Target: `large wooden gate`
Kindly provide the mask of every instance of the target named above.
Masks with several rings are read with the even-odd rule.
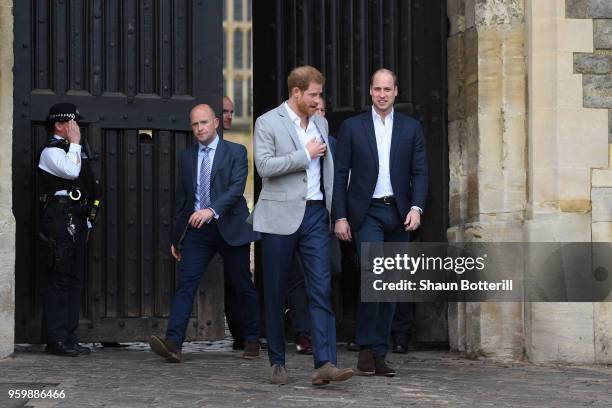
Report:
[[[286,76],[297,65],[310,64],[321,70],[327,79],[324,89],[331,135],[337,134],[341,121],[370,107],[369,84],[371,73],[379,67],[389,68],[397,74],[399,91],[395,107],[398,111],[415,117],[422,122],[427,140],[430,180],[427,210],[418,239],[425,241],[445,241],[448,224],[448,154],[446,124],[446,45],[447,33],[446,0],[329,0],[313,1],[291,0],[254,0],[253,38],[254,42],[254,113],[255,117],[278,105],[287,98]],[[341,277],[335,279],[334,296],[340,331],[352,335],[359,274],[350,255],[352,249],[344,247],[344,270]],[[446,304],[428,304],[417,307],[417,338],[426,341],[447,341]],[[256,184],[256,193],[261,189]]]
[[[99,222],[89,242],[88,275],[83,299],[80,338],[84,341],[115,341],[138,340],[164,330],[175,286],[175,264],[169,252],[174,200],[175,160],[178,152],[192,143],[188,119],[189,110],[196,103],[207,102],[220,112],[222,92],[222,0],[33,0],[15,2],[15,65],[13,165],[13,208],[17,223],[16,256],[16,341],[39,342],[42,333],[40,296],[45,277],[38,257],[40,244],[36,237],[38,217],[36,168],[39,150],[45,139],[44,120],[50,106],[59,102],[74,102],[87,120],[81,127],[91,146],[95,169],[101,180],[103,193]],[[188,329],[188,338],[216,337],[223,334],[222,314],[212,312],[206,305],[222,308],[222,291],[209,286],[200,289],[196,308]],[[223,280],[209,274],[209,279]]]

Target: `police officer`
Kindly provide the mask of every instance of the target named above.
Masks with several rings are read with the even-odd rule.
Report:
[[[46,242],[48,251],[47,264],[47,284],[43,302],[47,341],[46,352],[63,356],[76,356],[90,353],[90,349],[79,344],[76,334],[78,326],[85,265],[86,241],[89,226],[88,217],[95,213],[93,207],[97,182],[89,165],[90,159],[89,152],[81,146],[81,135],[78,121],[82,119],[76,106],[70,103],[60,103],[51,107],[46,124],[50,136],[41,151],[38,166],[42,204],[40,228],[40,237]]]

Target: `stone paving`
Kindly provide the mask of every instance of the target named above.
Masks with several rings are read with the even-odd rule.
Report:
[[[20,346],[13,357],[0,361],[0,407],[311,407],[580,407],[612,407],[612,367],[538,366],[525,363],[497,363],[485,360],[468,360],[459,355],[442,351],[415,351],[405,355],[389,355],[389,360],[399,373],[396,378],[355,377],[348,382],[315,389],[310,384],[312,357],[295,354],[293,346],[288,346],[287,363],[292,382],[284,387],[268,384],[270,370],[265,355],[256,360],[243,360],[238,352],[231,351],[231,341],[187,343],[184,349],[184,364],[167,363],[149,351],[147,345],[141,343],[122,349],[109,349],[96,346],[91,355],[74,358],[57,357],[42,353],[40,346]],[[16,400],[7,398],[9,389],[64,390],[66,397],[62,399],[44,399]],[[355,365],[356,355],[339,346],[339,366],[344,367]]]

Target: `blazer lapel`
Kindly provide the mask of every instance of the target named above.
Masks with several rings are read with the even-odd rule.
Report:
[[[189,175],[192,181],[193,193],[195,191],[197,184],[197,179],[198,159],[199,143],[196,142],[192,149],[191,156],[191,160],[189,160]]]
[[[391,139],[389,163],[390,168],[389,170],[391,175],[395,160],[395,156],[401,152],[400,147],[401,139],[400,141],[401,134],[400,130],[401,124],[398,115],[394,111],[393,125]]]
[[[277,113],[281,116],[281,121],[289,133],[296,149],[297,150],[302,148],[299,138],[297,133],[286,109],[283,102],[277,109]]]
[[[211,189],[213,184],[214,180],[217,170],[223,166],[223,163],[226,158],[226,148],[225,143],[223,139],[219,139],[219,140],[215,154],[211,171]]]
[[[373,121],[371,110],[365,112],[363,118],[363,122],[365,129],[365,134],[376,164],[378,166],[379,161],[376,140],[376,136]]]

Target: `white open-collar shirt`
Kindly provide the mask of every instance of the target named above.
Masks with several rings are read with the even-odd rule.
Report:
[[[310,156],[305,146],[311,138],[316,138],[322,141],[322,137],[312,119],[310,116],[306,130],[300,126],[300,118],[289,106],[286,101],[284,105],[287,111],[297,133],[302,147],[306,152],[309,158]],[[321,167],[319,157],[315,158],[311,158],[307,170],[306,168],[308,182],[307,183],[307,200],[323,200],[323,194],[320,187]]]

